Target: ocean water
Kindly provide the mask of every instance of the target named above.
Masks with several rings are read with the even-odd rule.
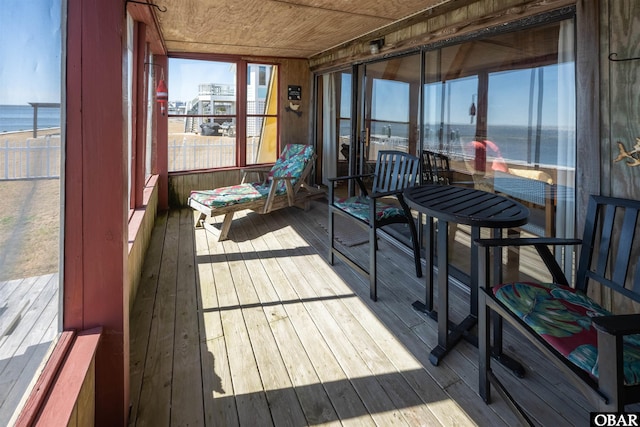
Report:
[[[487,139],[493,142],[498,146],[501,156],[509,162],[528,164],[552,165],[573,168],[575,164],[569,164],[570,160],[564,159],[558,155],[558,146],[564,146],[572,141],[575,147],[575,130],[564,130],[553,127],[542,127],[538,135],[535,129],[530,130],[527,126],[507,125],[494,125],[488,127]],[[454,156],[465,156],[468,149],[467,145],[475,139],[476,125],[466,124],[446,125],[442,132],[436,127],[425,126],[424,134],[425,149],[429,148],[444,152]],[[402,138],[408,138],[409,128],[408,124],[372,122],[372,135],[390,136]],[[343,120],[340,129],[341,135],[350,135],[350,124],[349,120]]]
[[[33,118],[34,108],[30,105],[0,105],[0,133],[7,132],[24,131],[33,129]],[[44,108],[40,107],[38,110],[38,121],[37,125],[38,129],[43,129],[55,127],[60,127],[60,108]]]

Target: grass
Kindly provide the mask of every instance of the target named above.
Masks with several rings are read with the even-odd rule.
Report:
[[[31,179],[29,180],[0,181],[0,281],[4,281],[48,274],[59,270],[60,227],[60,179]]]

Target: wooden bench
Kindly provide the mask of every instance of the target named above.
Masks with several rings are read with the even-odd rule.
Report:
[[[640,201],[592,195],[589,202],[582,240],[552,238],[478,239],[480,271],[479,276],[479,395],[490,404],[490,384],[494,385],[508,403],[520,416],[523,422],[531,424],[531,420],[499,380],[491,368],[491,359],[502,359],[502,320],[506,321],[544,353],[590,401],[597,411],[624,411],[625,405],[640,401],[640,334],[640,314],[612,314],[588,296],[609,289],[611,294],[609,299],[617,309],[622,305],[632,312],[640,300],[640,265],[637,261],[640,251],[640,241],[635,239],[635,232],[640,226],[638,219]],[[554,283],[550,284],[524,282],[490,285],[490,248],[533,245],[548,268]],[[575,286],[571,287],[550,249],[551,245],[565,245],[579,244],[580,251],[576,275]],[[524,371],[515,371],[520,376],[524,376]],[[499,283],[499,277],[493,281]]]

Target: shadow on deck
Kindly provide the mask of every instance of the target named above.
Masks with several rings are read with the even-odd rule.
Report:
[[[365,425],[449,425],[516,426],[518,420],[496,393],[492,405],[486,405],[477,394],[477,349],[465,342],[460,343],[437,368],[428,363],[429,351],[437,344],[437,323],[410,307],[413,300],[423,299],[424,281],[415,277],[411,257],[384,240],[380,240],[378,302],[370,301],[368,283],[338,261],[334,267],[327,264],[326,204],[316,201],[308,212],[291,207],[262,216],[245,210],[233,224],[228,241],[218,242],[207,232],[193,229],[194,214],[190,209],[173,210],[158,217],[146,259],[140,288],[131,317],[131,406],[130,425],[249,425],[313,425],[322,423]],[[585,425],[589,418],[589,406],[538,353],[507,329],[504,349],[523,363],[529,372],[524,380],[502,374],[535,421],[541,425]],[[460,288],[452,287],[452,320],[460,320],[468,310],[468,295]],[[358,257],[367,257],[367,244],[344,248]]]

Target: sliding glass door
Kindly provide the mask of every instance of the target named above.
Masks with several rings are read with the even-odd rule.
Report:
[[[317,117],[317,139],[318,151],[322,153],[322,181],[323,185],[329,185],[328,179],[337,176],[346,176],[356,173],[357,162],[352,154],[353,141],[359,139],[353,137],[352,118],[352,77],[350,69],[321,75],[317,81],[317,97],[319,106]]]
[[[449,157],[453,184],[468,186],[514,198],[528,206],[531,212],[530,222],[517,232],[533,235],[572,237],[575,232],[575,167],[576,159],[574,18],[469,40],[441,47],[425,48],[420,52],[353,66],[351,72],[334,72],[319,76],[319,149],[323,154],[323,183],[328,177],[359,172],[373,172],[379,150],[398,150],[421,156],[427,150]],[[451,258],[460,272],[468,271],[470,241],[463,227],[458,227],[453,236],[452,249],[459,255]],[[394,236],[402,240],[407,238],[400,229],[390,231]],[[356,189],[344,188],[345,193],[352,194]],[[572,262],[569,256],[563,262]]]
[[[364,117],[363,121],[366,151],[364,159],[368,162],[375,162],[379,150],[397,150],[417,155],[419,145],[418,122],[418,112],[420,88],[420,54],[412,55],[390,59],[365,65],[364,70],[363,100],[364,106],[363,111]]]

